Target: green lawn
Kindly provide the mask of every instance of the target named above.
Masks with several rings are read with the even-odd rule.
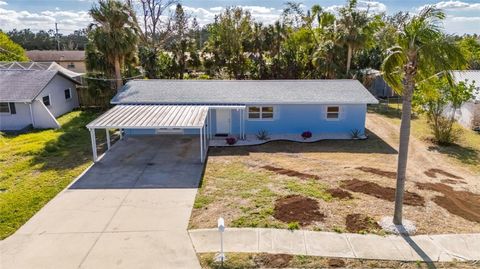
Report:
[[[444,154],[457,164],[462,165],[475,172],[480,172],[480,166],[478,165],[480,162],[480,134],[472,130],[468,129],[456,124],[456,126],[461,132],[459,140],[454,144],[446,146],[437,145],[433,143],[430,143],[430,148]],[[424,141],[428,141],[432,139],[433,135],[431,134],[431,130],[424,115],[418,115],[414,117],[413,116],[411,130],[413,136]],[[387,109],[375,110],[371,107],[369,111],[381,114],[387,117],[388,120],[400,126],[401,105],[391,104]]]
[[[0,135],[0,239],[4,239],[13,233],[91,164],[91,152],[90,135],[85,125],[98,116],[98,112],[88,111],[75,111],[58,118],[63,128],[56,130],[36,130],[22,135]]]

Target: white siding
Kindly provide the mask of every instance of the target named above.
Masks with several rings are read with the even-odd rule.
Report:
[[[32,107],[34,118],[34,128],[44,129],[51,128],[59,128],[60,126],[53,115],[52,114],[43,103],[41,100],[36,100],[32,103]]]
[[[31,124],[31,119],[29,105],[25,103],[15,103],[16,114],[8,114],[0,113],[0,130],[19,130],[24,128]]]
[[[36,100],[42,102],[42,98],[45,96],[50,95],[50,105],[48,108],[55,118],[71,111],[75,108],[79,106],[75,83],[57,74],[52,80],[45,88],[37,97]],[[71,99],[65,99],[64,90],[70,88],[71,90]]]

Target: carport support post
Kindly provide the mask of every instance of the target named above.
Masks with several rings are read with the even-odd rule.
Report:
[[[200,131],[200,159],[203,164],[203,127],[199,129]]]
[[[107,148],[108,149],[110,149],[111,146],[110,135],[108,127],[106,130],[105,128],[106,132]]]
[[[93,161],[96,162],[97,160],[97,155],[96,142],[95,133],[95,129],[90,129],[91,141],[92,147]]]

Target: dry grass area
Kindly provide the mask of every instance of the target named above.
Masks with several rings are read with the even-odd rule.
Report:
[[[219,262],[215,261],[215,254],[211,253],[204,253],[198,255],[199,260],[202,268],[207,269],[220,268],[224,269],[243,268],[396,268],[411,269],[434,268],[455,268],[459,269],[476,268],[480,268],[479,263],[469,262],[440,262],[428,263],[420,261],[416,262],[387,261],[381,260],[344,259],[296,255],[258,253],[260,254],[246,253],[226,253],[227,259],[223,265]]]
[[[228,148],[214,148],[210,150],[202,185],[197,195],[190,222],[190,228],[211,228],[216,226],[216,219],[221,216],[225,218],[227,227],[271,227],[344,232],[352,230],[347,227],[347,223],[356,227],[366,227],[365,230],[354,229],[355,232],[368,233],[383,233],[374,225],[367,225],[393,213],[393,202],[397,153],[398,127],[383,116],[369,113],[367,121],[369,139],[352,141],[323,141],[311,143],[272,142],[259,146]],[[419,234],[458,233],[480,232],[480,223],[476,221],[480,208],[471,206],[480,204],[480,184],[480,176],[469,168],[460,164],[454,166],[445,154],[429,150],[429,144],[413,138],[411,142],[406,188],[412,200],[404,205],[404,217],[416,223]],[[315,212],[324,216],[313,221],[300,220],[296,222],[290,218],[288,223],[276,214],[277,200],[282,201],[289,195],[303,196],[317,201],[318,207]],[[449,199],[462,209],[461,215],[444,206]],[[339,191],[348,192],[352,198],[345,194],[338,196]],[[448,186],[436,185],[417,185],[417,184],[442,184]],[[441,198],[451,194],[450,198]],[[354,223],[361,220],[365,223]]]

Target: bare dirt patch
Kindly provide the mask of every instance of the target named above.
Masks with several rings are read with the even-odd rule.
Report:
[[[333,189],[328,189],[327,191],[332,197],[340,199],[352,199],[353,197],[351,193],[340,188],[331,188]]]
[[[264,268],[284,268],[289,267],[290,263],[290,262],[293,258],[293,256],[288,254],[258,254],[260,255],[255,257],[255,263],[260,266]]]
[[[390,187],[384,187],[372,182],[360,180],[356,179],[349,180],[343,181],[343,187],[351,191],[363,193],[381,199],[393,202],[395,198],[395,189]],[[407,191],[405,191],[404,198],[404,204],[414,206],[424,206],[425,202],[424,198],[418,194]]]
[[[340,259],[331,258],[329,259],[328,260],[328,266],[331,267],[336,268],[345,267],[346,264],[344,260]]]
[[[292,177],[296,177],[307,180],[310,179],[320,180],[320,177],[316,175],[304,173],[293,170],[283,168],[273,167],[275,166],[265,165],[267,166],[262,166],[262,168],[276,173],[282,175],[284,175]]]
[[[459,179],[463,179],[463,178],[453,174],[445,171],[441,169],[432,168],[424,172],[424,174],[432,178],[437,178],[437,174],[443,175],[450,178]]]
[[[346,228],[348,232],[359,233],[366,233],[371,232],[377,230],[377,231],[382,229],[381,228],[376,221],[372,218],[368,216],[360,214],[350,214],[346,216]]]
[[[443,196],[435,196],[432,200],[438,205],[442,207],[451,213],[461,217],[468,220],[480,223],[480,195],[465,191],[456,191],[450,186],[440,183],[416,183],[417,187],[424,190],[430,190],[438,192],[443,194]]]
[[[325,219],[325,215],[319,211],[319,206],[317,201],[313,199],[306,197],[298,195],[289,195],[284,197],[277,200],[275,204],[274,213],[274,217],[279,220],[288,223],[293,222],[297,222],[301,225],[308,225],[312,223],[317,221],[321,221]]]
[[[442,179],[441,182],[446,184],[450,184],[454,185],[459,184],[468,184],[464,181],[460,180],[446,179]]]
[[[396,172],[387,171],[378,169],[376,168],[362,166],[355,168],[361,171],[378,175],[394,179],[396,179]]]

